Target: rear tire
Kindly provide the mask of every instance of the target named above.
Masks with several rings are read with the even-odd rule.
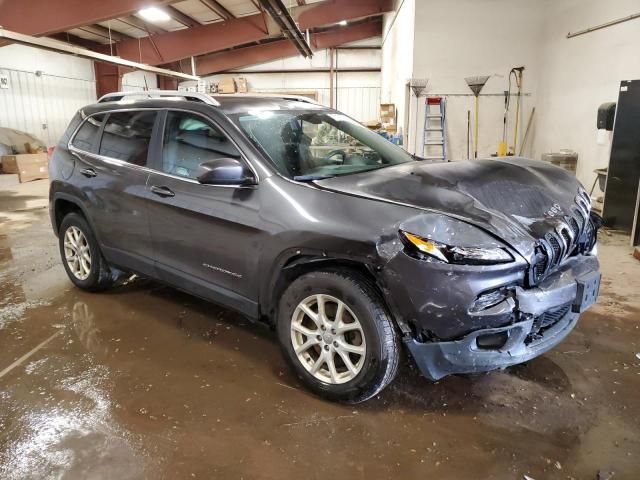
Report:
[[[108,264],[101,253],[98,243],[87,221],[81,214],[73,212],[64,216],[59,229],[59,249],[63,265],[70,279],[75,286],[84,290],[94,292],[102,291],[111,287],[113,283],[113,276]]]
[[[279,303],[277,322],[278,337],[286,359],[299,378],[315,393],[329,400],[356,403],[362,402],[376,395],[392,381],[398,369],[400,350],[398,338],[391,318],[379,294],[369,279],[353,271],[327,270],[308,273],[298,278],[286,289]]]

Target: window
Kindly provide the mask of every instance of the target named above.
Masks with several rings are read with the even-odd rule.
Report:
[[[136,165],[145,166],[154,123],[156,116],[156,111],[133,111],[131,112],[119,112],[110,114],[105,125],[99,150],[99,154],[108,157],[125,161]]]
[[[99,130],[106,115],[104,114],[97,114],[86,119],[72,140],[72,146],[84,151],[89,152],[93,152],[93,147],[96,141]]]
[[[162,170],[167,173],[187,178],[195,179],[198,175],[199,167],[201,163],[219,158],[239,158],[240,154],[234,144],[217,128],[200,116],[186,112],[169,111],[167,115],[163,145],[163,157]]]
[[[345,115],[328,111],[309,111],[257,110],[232,116],[233,120],[247,135],[257,147],[261,148],[282,174],[291,177],[327,177],[361,172],[412,161],[414,159],[404,151]]]

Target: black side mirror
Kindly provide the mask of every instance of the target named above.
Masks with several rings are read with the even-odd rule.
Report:
[[[199,183],[211,185],[233,185],[237,186],[254,185],[256,180],[253,174],[240,160],[232,158],[220,158],[213,160],[205,161],[199,165],[197,179]]]

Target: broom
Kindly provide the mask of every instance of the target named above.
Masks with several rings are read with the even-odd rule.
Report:
[[[490,76],[476,76],[464,78],[467,84],[473,93],[475,97],[475,107],[474,142],[474,158],[478,157],[477,153],[478,147],[478,128],[479,124],[478,120],[479,108],[479,95],[482,89],[486,83]]]
[[[415,156],[417,148],[416,144],[418,136],[418,122],[419,98],[420,96],[426,88],[428,83],[428,79],[424,78],[411,78],[409,84],[416,98],[415,124],[415,132],[414,151]]]

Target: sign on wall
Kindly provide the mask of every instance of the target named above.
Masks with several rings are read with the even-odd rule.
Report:
[[[8,89],[9,87],[9,79],[8,75],[0,75],[0,89]]]

